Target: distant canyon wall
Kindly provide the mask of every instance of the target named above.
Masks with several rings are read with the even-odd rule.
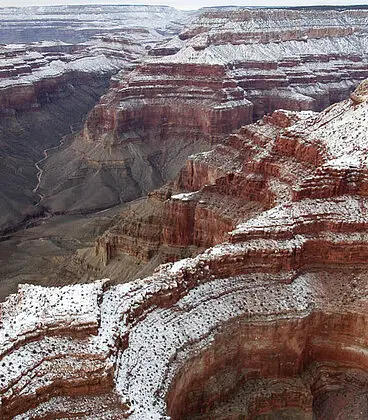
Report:
[[[83,133],[71,147],[78,152],[73,154],[71,149],[61,152],[46,168],[44,182],[41,187],[45,195],[44,205],[52,212],[92,211],[141,197],[175,177],[185,159],[189,154],[205,150],[242,126],[278,109],[319,111],[349,95],[363,78],[368,76],[367,57],[368,53],[366,20],[368,13],[366,9],[340,10],[228,9],[201,10],[198,16],[178,36],[157,44],[149,50],[149,56],[130,73],[114,76],[109,92],[103,96],[86,121]],[[68,172],[53,179],[50,168],[55,168],[57,158],[68,166]],[[96,181],[100,187],[93,189],[92,183]]]
[[[141,59],[155,43],[181,31],[187,14],[168,7],[132,6],[109,6],[105,7],[85,6],[60,7],[0,8],[0,18],[2,29],[7,34],[2,39],[12,43],[0,45],[0,143],[2,159],[0,194],[2,198],[0,206],[0,232],[6,232],[19,227],[30,218],[44,215],[47,210],[39,203],[42,193],[33,191],[38,183],[35,163],[44,157],[44,150],[57,145],[64,136],[79,130],[85,117],[108,87],[111,76],[119,71],[125,73],[132,70]],[[44,23],[47,19],[48,25],[45,30]]]

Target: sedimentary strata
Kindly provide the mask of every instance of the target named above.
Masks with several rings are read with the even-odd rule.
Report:
[[[309,109],[319,111],[334,102],[344,99],[357,81],[367,77],[366,56],[367,58],[366,29],[367,9],[357,8],[353,10],[343,9],[320,10],[312,9],[283,9],[230,9],[206,10],[201,14],[176,38],[167,42],[168,50],[165,54],[165,43],[156,47],[166,56],[155,61],[174,62],[184,65],[188,63],[204,63],[224,66],[226,77],[232,80],[237,88],[243,90],[246,98],[254,104],[253,117],[258,118],[278,108],[297,110]],[[177,47],[174,55],[170,55],[175,44]]]
[[[60,7],[0,8],[1,40],[10,43],[0,45],[0,151],[2,158],[0,194],[0,232],[16,229],[29,218],[45,215],[45,208],[39,203],[42,195],[38,187],[40,166],[35,167],[35,163],[47,156],[56,151],[58,145],[65,135],[71,135],[82,127],[84,118],[108,87],[111,76],[119,71],[123,73],[130,71],[155,43],[179,32],[185,21],[183,13],[167,7],[121,7],[68,6]]]
[[[206,150],[225,136],[279,108],[296,111],[305,110],[319,111],[349,95],[359,82],[368,76],[367,53],[366,9],[318,10],[226,9],[203,10],[178,36],[157,44],[149,52],[149,56],[131,73],[124,72],[114,77],[110,90],[99,102],[87,119],[82,137],[77,138],[71,146],[59,154],[46,170],[45,180],[41,187],[45,195],[44,203],[52,212],[79,211],[90,211],[97,208],[97,202],[103,202],[106,207],[141,197],[175,177],[185,158],[190,154]],[[56,159],[69,169],[55,178]]]
[[[64,43],[78,44],[88,42],[93,38],[102,34],[106,35],[120,33],[125,33],[125,39],[135,39],[138,45],[141,39],[151,39],[147,42],[154,44],[153,40],[158,39],[162,41],[166,35],[172,35],[178,33],[190,15],[186,12],[176,10],[169,6],[127,5],[100,5],[87,4],[81,5],[10,7],[0,7],[0,18],[1,24],[0,35],[3,42],[8,44],[29,43],[44,41],[54,42],[56,38]]]
[[[194,257],[161,265],[150,277],[115,286],[103,282],[52,289],[24,285],[1,306],[1,406],[3,418],[36,418],[58,414],[91,418],[91,409],[100,405],[93,418],[112,417],[138,419],[172,419],[270,418],[281,415],[285,418],[365,418],[368,414],[366,395],[368,377],[367,354],[367,330],[368,298],[366,264],[368,255],[367,226],[368,222],[366,176],[368,94],[366,82],[361,84],[352,97],[320,113],[279,111],[231,136],[224,146],[192,157],[176,182],[176,191],[165,203],[174,210],[178,202],[193,203],[206,192],[221,195],[223,201],[239,199],[259,202],[262,207],[254,215],[246,214],[225,240]],[[187,247],[197,236],[184,237],[174,229],[164,237]],[[185,212],[177,221],[191,220],[191,212]],[[43,350],[30,357],[35,346]]]

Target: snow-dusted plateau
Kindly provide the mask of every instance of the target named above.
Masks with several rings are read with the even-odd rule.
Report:
[[[0,418],[7,419],[204,419],[366,419],[368,415],[368,274],[368,8],[360,7],[293,8],[211,8],[185,13],[168,7],[134,6],[57,6],[0,9],[0,233]]]

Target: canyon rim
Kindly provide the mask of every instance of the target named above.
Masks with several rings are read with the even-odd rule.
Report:
[[[163,6],[90,6],[24,7],[14,18],[14,8],[0,8],[2,43],[0,47],[0,200],[0,295],[0,418],[4,419],[232,419],[366,419],[368,415],[368,296],[367,269],[368,247],[368,10],[365,6],[345,7],[256,8],[218,7],[186,12]]]

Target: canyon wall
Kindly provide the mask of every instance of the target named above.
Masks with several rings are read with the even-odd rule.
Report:
[[[245,97],[254,104],[253,119],[257,119],[279,108],[294,110],[302,110],[309,109],[319,111],[334,102],[344,99],[356,85],[358,81],[367,77],[366,56],[367,58],[366,31],[367,8],[345,9],[241,9],[206,10],[180,34],[176,41],[172,40],[157,46],[159,50],[156,54],[172,54],[173,45],[177,46],[175,54],[161,59],[181,63],[196,62],[220,64],[225,67],[227,77],[233,80],[236,86],[244,91]]]
[[[10,42],[0,46],[0,153],[2,157],[0,196],[0,232],[14,230],[30,218],[45,214],[45,208],[39,203],[42,196],[38,190],[41,167],[36,168],[35,163],[55,151],[62,138],[79,130],[85,117],[108,87],[111,76],[119,71],[125,73],[134,67],[154,44],[178,32],[185,21],[184,14],[167,7],[121,7],[67,6],[59,7],[0,8],[2,40]],[[180,15],[182,23],[176,23]]]
[[[125,34],[124,38],[129,39],[133,35],[137,44],[139,44],[140,38],[149,39],[153,46],[155,39],[164,39],[165,35],[171,35],[176,34],[182,29],[182,25],[187,21],[191,14],[184,11],[179,11],[167,6],[129,5],[100,5],[86,4],[81,5],[34,6],[22,7],[0,7],[0,37],[5,44],[32,43],[60,40],[62,43],[73,44],[87,43],[96,36],[121,33]]]
[[[160,211],[177,225],[164,227],[161,239],[169,244],[185,248],[192,244],[206,247],[209,242],[221,242],[192,257],[161,265],[151,276],[115,286],[106,281],[56,288],[22,286],[1,305],[1,354],[0,377],[2,418],[47,418],[59,413],[66,417],[77,414],[90,418],[91,411],[96,407],[95,418],[106,416],[135,419],[227,419],[243,417],[252,419],[281,417],[291,419],[366,418],[368,414],[366,395],[368,376],[367,343],[368,302],[367,271],[368,243],[367,239],[368,209],[366,181],[367,159],[368,81],[364,81],[351,97],[318,113],[311,112],[277,111],[254,124],[243,127],[211,151],[192,156],[174,183],[152,195],[151,200],[161,200]],[[213,204],[205,212],[205,202],[211,194],[223,203],[258,203],[258,207],[235,218],[237,225],[224,237],[224,225],[213,223],[213,231],[202,228]],[[135,225],[142,241],[149,241],[149,220],[154,227],[158,221],[146,209],[146,226]],[[134,236],[127,224],[121,228],[127,238]],[[33,358],[34,345],[42,349]]]
[[[296,111],[305,110],[319,111],[327,106],[348,96],[361,80],[368,76],[367,49],[366,9],[327,10],[313,9],[306,10],[219,8],[200,11],[181,33],[167,41],[159,42],[149,50],[149,56],[129,74],[125,72],[114,77],[111,87],[88,117],[83,132],[68,149],[63,150],[45,164],[45,176],[40,188],[44,197],[43,205],[52,212],[82,212],[105,208],[141,197],[174,178],[188,155],[206,150],[243,125],[250,123],[279,108]],[[60,169],[55,177],[58,162],[68,169],[63,173]]]

